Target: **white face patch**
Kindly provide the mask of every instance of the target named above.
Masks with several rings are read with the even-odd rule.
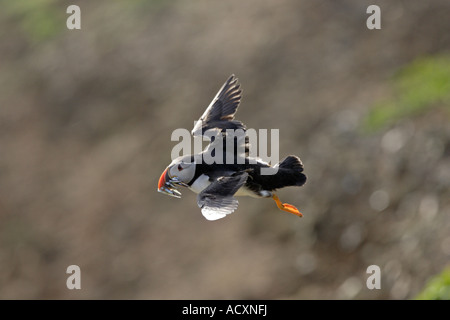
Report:
[[[188,183],[192,180],[195,174],[196,168],[196,164],[194,163],[189,163],[181,160],[179,161],[174,161],[169,168],[168,173],[170,178],[172,178],[177,177],[181,182]]]

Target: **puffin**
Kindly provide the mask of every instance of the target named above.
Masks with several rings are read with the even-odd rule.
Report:
[[[259,158],[254,156],[249,152],[251,146],[246,132],[247,128],[241,121],[234,119],[242,98],[242,91],[237,78],[233,74],[228,78],[194,126],[191,132],[193,137],[199,137],[210,142],[202,152],[178,157],[169,164],[159,178],[157,191],[173,197],[180,198],[182,193],[176,187],[185,187],[197,194],[197,202],[203,216],[210,221],[221,219],[234,212],[238,206],[237,196],[248,196],[256,198],[272,198],[280,210],[302,217],[302,213],[293,205],[286,203],[282,203],[276,193],[278,189],[293,186],[299,187],[304,185],[307,179],[302,161],[298,156],[290,155],[283,160],[273,166]],[[206,161],[206,156],[213,157],[222,161]],[[272,174],[263,173],[269,170],[273,170]],[[229,134],[236,132],[241,134]]]

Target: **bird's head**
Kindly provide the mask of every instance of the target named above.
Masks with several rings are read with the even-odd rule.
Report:
[[[160,192],[177,198],[181,198],[181,194],[176,188],[176,186],[181,186],[188,187],[188,183],[195,177],[196,164],[189,155],[184,157],[180,157],[176,159],[165,169],[160,178],[158,184],[158,192]]]

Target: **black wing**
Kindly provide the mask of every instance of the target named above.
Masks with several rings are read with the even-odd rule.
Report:
[[[200,118],[196,123],[191,134],[195,136],[204,134],[204,132],[210,129],[216,128],[224,130],[227,129],[245,129],[244,124],[238,120],[234,120],[234,116],[240,103],[242,95],[241,96],[242,91],[238,82],[238,79],[232,74],[218,92],[208,107]]]
[[[198,195],[197,200],[198,206],[199,206],[204,217],[209,220],[215,220],[220,219],[233,212],[238,206],[238,201],[233,196],[245,183],[248,177],[248,173],[244,171],[243,172],[235,173],[231,176],[222,176],[213,182]]]

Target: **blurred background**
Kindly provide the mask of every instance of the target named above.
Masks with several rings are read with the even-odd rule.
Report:
[[[449,0],[375,1],[288,0],[272,1],[174,1],[0,0],[0,245],[0,299],[412,299],[423,293],[428,284],[434,283],[437,294],[450,296],[450,290],[439,289],[437,274],[450,275],[444,271],[450,260],[450,5]],[[245,90],[237,118],[251,128],[280,128],[280,158],[290,154],[300,155],[309,179],[304,187],[279,190],[281,200],[295,205],[305,214],[302,219],[278,210],[272,200],[241,198],[238,210],[227,218],[213,222],[204,219],[196,203],[196,194],[184,189],[180,200],[156,192],[158,178],[170,161],[172,131],[178,127],[190,130],[228,76],[234,72]],[[66,289],[66,267],[75,264],[81,267],[81,290]],[[81,30],[66,29],[67,7],[73,3],[81,7]],[[373,3],[381,7],[381,30],[368,30],[366,8]],[[368,290],[366,267],[377,264],[381,269],[381,290]]]

